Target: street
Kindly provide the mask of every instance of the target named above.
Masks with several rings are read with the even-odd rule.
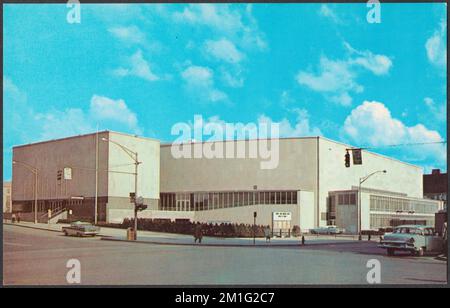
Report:
[[[81,266],[81,285],[119,285],[123,284],[168,285],[256,285],[347,284],[367,284],[366,275],[369,270],[366,266],[368,259],[378,259],[381,264],[381,284],[446,284],[447,263],[430,256],[420,258],[407,255],[391,257],[387,257],[384,250],[377,248],[375,242],[360,242],[294,247],[205,247],[145,244],[121,242],[103,241],[98,238],[86,238],[64,237],[61,233],[25,228],[18,226],[4,225],[3,252],[3,281],[5,285],[67,285],[66,275],[69,270],[66,266],[68,259],[79,259]]]

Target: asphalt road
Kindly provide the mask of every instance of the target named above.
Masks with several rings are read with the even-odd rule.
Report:
[[[79,259],[81,266],[81,284],[88,285],[104,284],[109,285],[125,284],[168,285],[206,285],[224,284],[228,285],[263,284],[289,285],[294,284],[367,284],[366,275],[369,270],[366,266],[369,259],[378,259],[381,265],[381,284],[441,284],[446,283],[447,263],[431,257],[412,257],[407,255],[391,257],[386,257],[384,250],[376,248],[376,243],[365,242],[319,246],[258,248],[248,247],[205,247],[158,245],[103,241],[96,238],[84,238],[66,237],[58,233],[5,225],[3,244],[3,281],[5,285],[67,285],[66,275],[69,270],[66,266],[68,259]]]

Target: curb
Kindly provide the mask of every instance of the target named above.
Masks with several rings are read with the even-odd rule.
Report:
[[[61,230],[57,230],[51,229],[40,227],[24,225],[13,223],[5,223],[4,221],[3,225],[8,225],[22,227],[26,228],[42,230],[46,231],[55,232],[61,232]]]
[[[42,230],[45,231],[56,232],[60,233],[63,231],[61,230],[47,229],[47,228],[32,226],[18,224],[14,223],[10,223],[4,222],[3,225],[8,225],[22,227],[32,229]],[[100,236],[106,238],[111,238],[114,236],[107,235],[103,235],[99,234],[96,236]]]
[[[238,247],[259,248],[282,247],[297,247],[299,248],[305,246],[331,245],[342,244],[348,244],[353,242],[327,243],[312,243],[304,245],[298,244],[274,244],[262,245],[240,244],[206,244],[184,243],[178,243],[164,242],[150,241],[138,240],[134,241],[132,240],[120,239],[112,237],[101,237],[101,240],[109,241],[122,242],[134,243],[141,244],[166,245],[177,246],[190,246],[213,247]]]

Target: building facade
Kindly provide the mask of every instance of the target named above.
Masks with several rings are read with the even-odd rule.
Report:
[[[279,163],[275,169],[261,169],[261,162],[265,159],[255,158],[175,158],[170,145],[161,145],[161,196],[159,209],[165,211],[167,216],[174,211],[179,219],[185,214],[192,220],[206,222],[229,221],[249,224],[253,223],[253,214],[257,211],[258,223],[275,226],[274,212],[291,212],[290,226],[298,225],[302,231],[334,223],[329,208],[330,192],[342,190],[346,191],[359,184],[359,179],[379,170],[386,170],[386,174],[381,174],[371,177],[366,184],[370,189],[381,191],[392,191],[411,199],[418,200],[422,199],[422,168],[366,151],[362,152],[363,165],[344,166],[344,156],[349,146],[321,137],[308,137],[278,139]],[[236,150],[242,142],[248,150],[252,140],[212,142],[211,147],[218,147],[225,149],[230,142]],[[187,152],[194,152],[196,143],[185,144]],[[369,206],[366,194],[362,194],[362,202],[365,207]],[[370,228],[370,222],[362,224],[362,228]],[[364,216],[371,217],[368,208]],[[431,202],[437,207],[439,203]],[[355,225],[357,220],[352,218]]]
[[[5,181],[7,182],[3,182],[3,213],[11,213],[12,209],[11,187],[11,182],[9,181]]]
[[[445,211],[447,208],[448,184],[448,180],[447,173],[441,173],[440,169],[433,169],[431,174],[423,174],[423,192],[424,198],[427,198],[435,200],[439,200],[443,201]]]
[[[134,162],[124,148],[139,153],[138,196],[142,195],[149,206],[147,210],[140,212],[139,217],[156,219],[187,220],[211,223],[242,223],[268,225],[274,230],[284,230],[299,226],[302,231],[331,224],[346,226],[349,232],[354,232],[358,219],[354,214],[358,198],[358,184],[361,178],[383,169],[386,173],[373,175],[365,184],[361,191],[362,229],[378,228],[413,215],[418,220],[424,220],[427,224],[430,213],[439,208],[441,201],[423,200],[422,168],[367,151],[362,151],[362,165],[352,165],[349,169],[344,166],[344,155],[350,146],[321,137],[290,138],[269,140],[267,144],[274,156],[256,155],[252,151],[259,140],[218,141],[160,145],[159,141],[106,131],[97,134],[91,134],[15,147],[12,154],[14,159],[12,197],[14,211],[33,212],[35,176],[23,164],[35,167],[38,173],[38,212],[43,213],[49,208],[55,210],[59,208],[70,209],[73,217],[93,220],[95,199],[97,194],[97,213],[99,221],[120,222],[125,218],[133,216],[133,206],[128,195],[134,191]],[[182,150],[188,156],[179,156],[174,149]],[[267,169],[268,161],[277,162]]]
[[[133,206],[130,202],[130,192],[135,192],[134,181],[134,161],[124,149],[129,148],[138,153],[138,159],[140,163],[138,169],[138,196],[142,196],[150,208],[157,209],[159,194],[159,153],[160,141],[107,131],[96,133],[13,147],[13,168],[12,205],[14,211],[26,213],[21,217],[27,218],[25,214],[34,212],[35,197],[38,201],[37,211],[40,217],[46,215],[49,208],[56,214],[59,210],[70,210],[74,218],[83,219],[93,221],[95,216],[95,200],[97,195],[97,221],[113,221],[127,216],[131,216],[133,212]]]
[[[425,199],[409,197],[405,194],[401,193],[364,188],[359,192],[359,187],[354,187],[350,190],[344,191],[334,191],[329,193],[329,225],[335,225],[349,233],[357,233],[359,219],[361,224],[361,230],[376,230],[390,228],[404,224],[417,224],[433,226],[435,219],[435,213],[441,210],[443,206],[442,202],[437,202]],[[358,214],[358,206],[361,206],[361,215]],[[361,198],[361,203],[360,205],[357,198]]]

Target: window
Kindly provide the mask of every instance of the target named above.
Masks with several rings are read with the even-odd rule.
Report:
[[[276,197],[275,192],[270,192],[269,203],[267,204],[276,204]]]
[[[351,194],[350,195],[350,204],[352,205],[356,205],[356,195],[357,194],[353,193]]]

